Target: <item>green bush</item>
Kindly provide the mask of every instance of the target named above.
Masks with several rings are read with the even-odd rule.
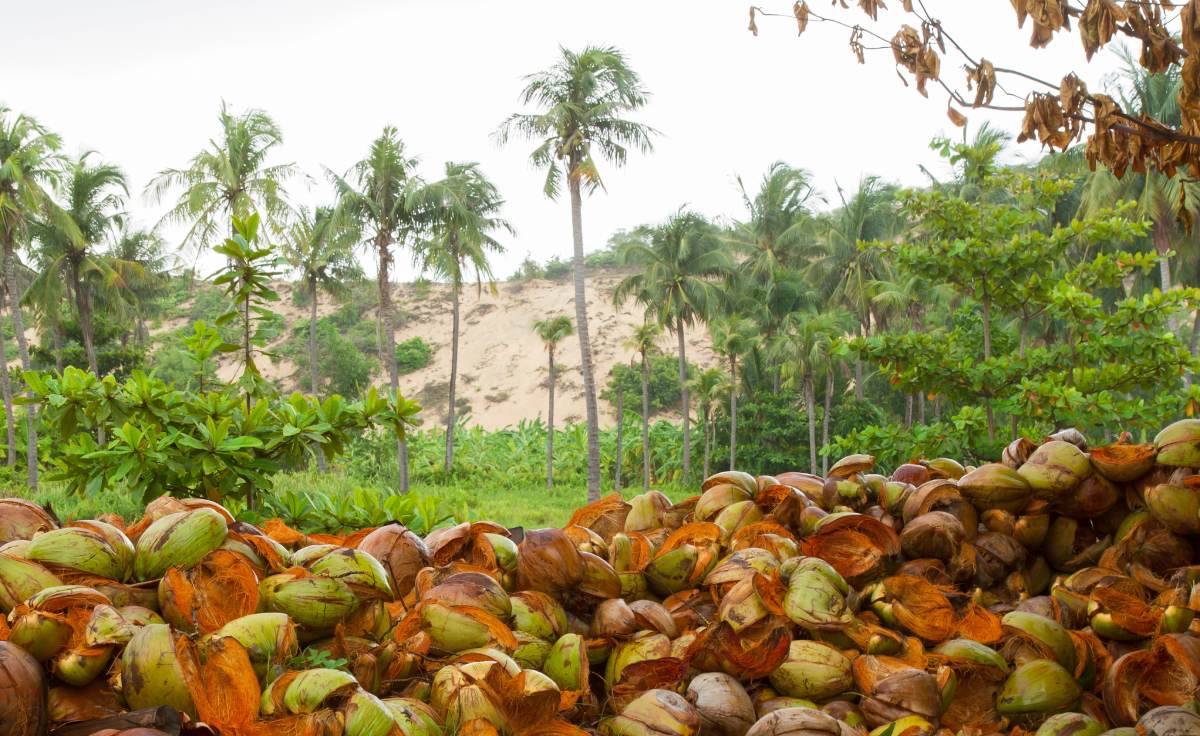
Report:
[[[516,281],[524,281],[545,278],[545,269],[527,254],[525,258],[514,273],[511,280]]]
[[[395,350],[397,366],[399,373],[404,374],[410,373],[425,367],[430,363],[433,351],[430,345],[420,337],[416,336],[397,344]]]
[[[766,474],[798,470],[809,471],[808,425],[806,412],[792,392],[763,390],[752,395],[739,397],[738,420],[737,467],[756,474]],[[713,450],[713,468],[726,468],[729,464],[729,420],[727,404],[719,410],[715,419],[715,446]],[[822,411],[819,407],[814,414],[819,442]],[[693,444],[693,463],[697,456],[697,448],[703,448],[701,437],[700,444]]]
[[[564,280],[570,277],[572,273],[572,261],[560,259],[557,255],[548,261],[543,270],[544,278],[551,280]]]
[[[678,411],[681,399],[678,359],[675,355],[663,355],[650,356],[649,402],[652,415],[665,411]],[[642,397],[641,390],[641,363],[633,365],[619,363],[613,367],[607,384],[600,396],[615,408],[619,391],[623,395],[625,410],[640,414]],[[689,379],[695,375],[696,366],[690,363],[686,369]]]
[[[375,356],[379,354],[378,345],[378,337],[375,320],[363,320],[355,323],[347,328],[343,327],[335,321],[339,328],[344,330],[345,337],[358,350],[367,355]]]

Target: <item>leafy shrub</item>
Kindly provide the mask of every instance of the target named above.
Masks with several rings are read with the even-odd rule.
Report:
[[[849,454],[867,451],[876,457],[876,467],[884,473],[903,463],[924,458],[949,457],[968,463],[998,457],[1007,440],[989,443],[986,438],[986,416],[983,409],[975,407],[965,407],[953,416],[940,422],[906,427],[899,423],[865,426],[835,437],[827,451],[831,461]]]
[[[572,263],[568,260],[564,260],[557,256],[548,260],[543,270],[544,278],[551,280],[564,280],[570,277],[572,273]]]
[[[399,373],[404,374],[410,373],[425,367],[430,363],[432,356],[432,348],[423,338],[416,336],[396,344],[396,360]]]
[[[516,281],[524,281],[545,278],[545,268],[538,264],[528,253],[525,258],[514,273],[511,280]]]
[[[809,470],[808,422],[805,408],[798,402],[794,393],[763,390],[748,396],[740,395],[738,405],[737,467],[746,469],[754,473],[776,473],[791,470]],[[713,468],[727,468],[729,463],[729,433],[730,427],[727,404],[719,408],[715,420],[715,445],[713,449]],[[818,442],[820,437],[821,407],[815,413]],[[703,448],[702,436],[698,444],[693,443],[693,463],[698,455],[696,448]]]
[[[357,347],[339,328],[330,317],[320,317],[317,322],[318,377],[323,383],[328,382],[330,391],[346,396],[357,395],[369,384],[375,363]],[[280,351],[300,368],[301,385],[308,386],[309,366],[308,336],[309,320],[304,320],[294,325],[288,340]]]
[[[678,409],[681,399],[677,356],[663,354],[650,356],[649,402],[652,415],[665,411],[673,411]],[[641,414],[641,366],[619,363],[613,367],[606,387],[601,393],[601,397],[616,407],[618,392],[623,393],[625,410]],[[692,364],[688,364],[687,372],[690,379],[695,373],[697,368]]]
[[[355,323],[344,331],[346,339],[358,350],[367,355],[375,356],[379,354],[378,334],[374,320],[364,320]]]

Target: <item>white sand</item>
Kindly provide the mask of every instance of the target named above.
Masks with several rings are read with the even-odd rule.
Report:
[[[515,425],[521,420],[546,416],[547,355],[532,327],[534,320],[562,313],[574,318],[574,295],[572,281],[534,281],[497,283],[495,295],[485,288],[480,295],[472,285],[464,289],[462,300],[458,395],[471,406],[470,422],[491,429]],[[410,315],[397,331],[397,342],[419,335],[435,349],[428,367],[400,377],[401,391],[415,399],[427,385],[448,382],[450,365],[451,311],[448,286],[433,285],[425,299],[419,299],[413,285],[397,285],[394,300],[397,310]],[[642,308],[629,304],[619,311],[612,305],[611,294],[620,276],[606,275],[589,278],[587,286],[588,309],[594,367],[598,390],[602,390],[615,363],[630,361],[635,356],[624,345],[642,319]],[[560,368],[556,404],[556,423],[582,420],[585,412],[577,335],[561,342],[556,358]],[[284,390],[308,390],[307,366],[263,358],[258,366],[265,377],[279,380]],[[705,328],[697,327],[688,336],[688,361],[704,366],[717,364]],[[308,310],[291,303],[291,284],[277,284],[282,300],[271,307],[283,315],[288,331],[295,322],[308,319]],[[224,359],[217,373],[224,381],[235,377],[238,368],[233,358]],[[337,310],[338,304],[323,294],[318,302],[318,313],[325,316]],[[664,333],[660,340],[661,351],[674,356],[676,343],[673,333]],[[608,403],[600,399],[601,422],[611,423],[614,415]],[[437,422],[445,406],[430,406],[425,423]],[[381,364],[376,373],[376,384],[387,385],[386,373]],[[362,318],[374,320],[373,309]]]

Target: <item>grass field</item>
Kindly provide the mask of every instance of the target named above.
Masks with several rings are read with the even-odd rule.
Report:
[[[532,528],[564,525],[574,510],[586,502],[586,489],[582,486],[563,484],[549,490],[543,484],[507,485],[503,483],[470,480],[460,483],[435,484],[415,483],[410,494],[417,500],[436,508],[439,516],[448,516],[455,521],[487,519],[509,526]],[[312,530],[338,527],[332,513],[323,513],[321,503],[342,501],[356,511],[366,511],[366,506],[382,506],[394,493],[375,482],[354,478],[342,472],[320,473],[312,471],[278,474],[271,494],[277,498],[302,499],[306,507],[315,506],[307,523],[298,519],[289,519]],[[67,494],[59,483],[44,482],[37,493],[32,493],[20,482],[11,482],[0,494],[25,498],[49,505],[63,521],[95,517],[105,513],[115,513],[130,521],[141,517],[143,506],[141,501],[118,489],[108,489],[88,498]],[[656,487],[674,500],[681,500],[697,491],[675,485]],[[642,492],[639,485],[621,490],[627,498]],[[273,510],[286,518],[286,506],[280,505]]]

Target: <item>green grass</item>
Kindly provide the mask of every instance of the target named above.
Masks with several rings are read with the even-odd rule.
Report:
[[[435,501],[439,508],[455,520],[490,520],[511,527],[535,528],[564,525],[575,509],[586,503],[586,487],[563,483],[549,490],[543,485],[508,485],[501,482],[465,481],[461,483],[434,484],[420,483],[413,485],[412,494]],[[31,493],[20,481],[5,483],[0,495],[26,498],[51,507],[63,522],[96,517],[105,513],[116,513],[129,522],[141,517],[143,508],[139,501],[118,489],[107,489],[93,496],[81,497],[65,493],[61,484],[45,481],[37,493]],[[306,494],[329,498],[347,498],[357,490],[387,496],[393,491],[376,482],[353,477],[343,472],[320,473],[315,471],[277,474],[272,492],[280,494]],[[694,494],[696,490],[670,485],[657,488],[676,501]],[[622,493],[627,499],[641,492],[640,484],[635,487],[622,489]]]

